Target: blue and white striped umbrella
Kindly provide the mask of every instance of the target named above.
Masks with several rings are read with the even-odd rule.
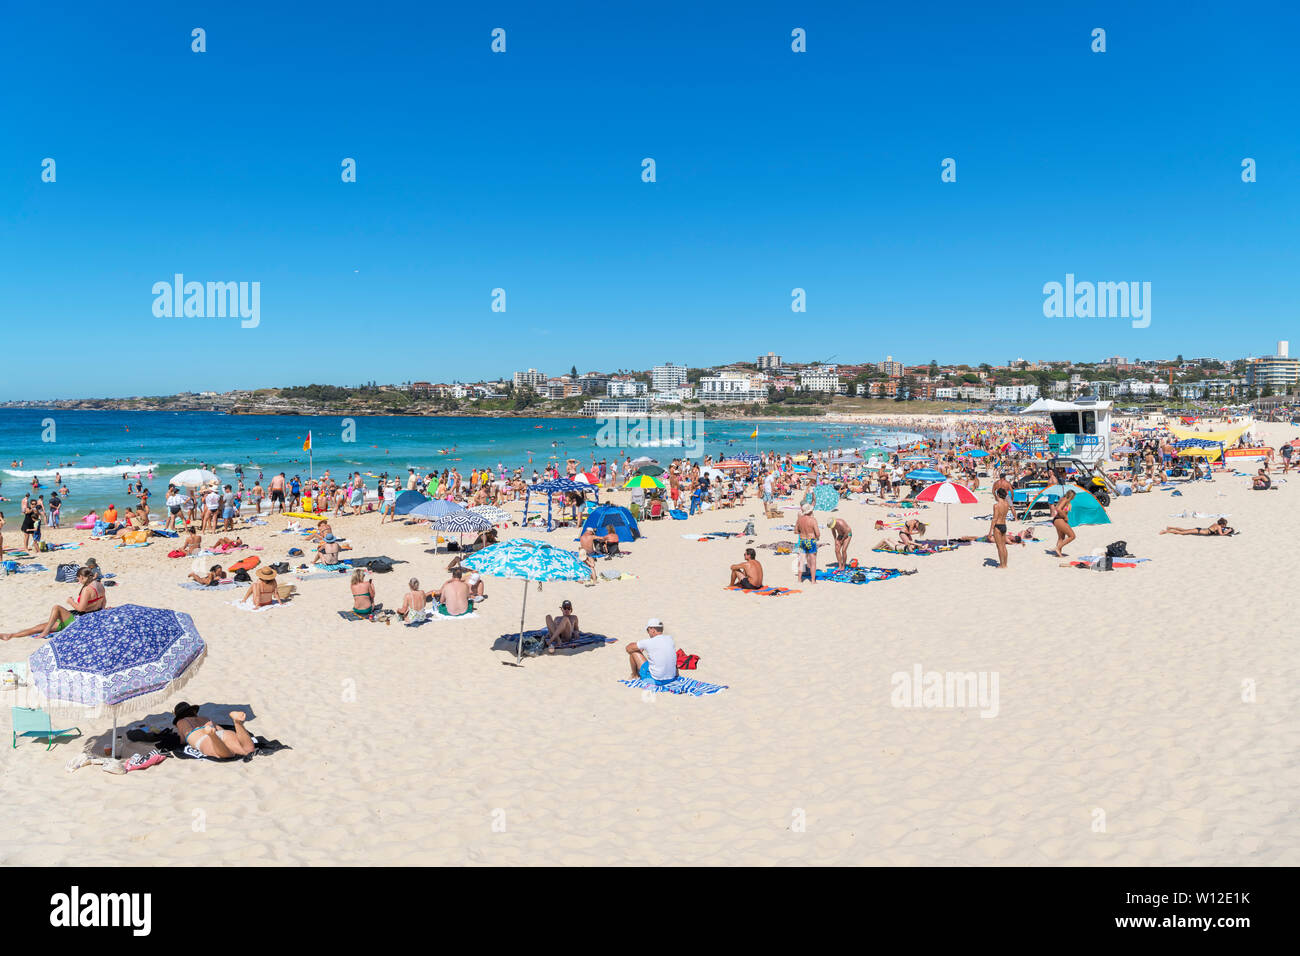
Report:
[[[79,616],[63,630],[54,634],[28,658],[33,687],[42,699],[37,704],[54,713],[99,714],[106,710],[113,712],[115,755],[117,717],[144,711],[177,691],[194,675],[207,650],[190,615],[171,610],[128,604]]]
[[[528,583],[561,580],[574,581],[590,579],[592,570],[577,553],[565,550],[535,539],[519,538],[487,547],[461,560],[461,566],[485,575],[525,580],[524,595],[516,657],[516,666],[522,655],[522,637],[524,629]]]
[[[485,516],[466,510],[463,510],[447,514],[432,521],[430,527],[437,531],[457,534],[474,533],[490,529],[493,523]]]
[[[918,469],[908,472],[905,477],[909,480],[932,482],[941,482],[946,480],[946,476],[937,469]]]
[[[441,498],[434,498],[419,504],[408,512],[411,517],[438,518],[467,510],[462,506]]]
[[[494,505],[486,504],[472,507],[468,509],[469,512],[481,515],[489,520],[493,524],[508,524],[512,519],[512,515],[503,509]]]

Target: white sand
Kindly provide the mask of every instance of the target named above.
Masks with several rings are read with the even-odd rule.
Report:
[[[1074,555],[1123,539],[1149,564],[1105,574],[1059,567],[1044,543],[1012,548],[1010,571],[990,570],[991,544],[926,558],[870,554],[873,521],[889,509],[852,503],[839,509],[855,530],[852,554],[865,564],[921,569],[916,576],[861,586],[821,583],[789,598],[754,597],[721,590],[745,540],[684,542],[682,531],[738,530],[757,505],[646,525],[629,558],[602,564],[640,577],[602,585],[550,584],[529,594],[528,626],[570,597],[585,628],[617,637],[619,644],[507,666],[496,636],[518,627],[522,584],[492,580],[479,619],[406,628],[341,621],[334,612],[349,605],[345,581],[306,581],[290,606],[255,616],[229,606],[232,596],[178,589],[191,561],[166,559],[167,545],[114,552],[100,543],[42,563],[95,556],[119,577],[110,602],[171,606],[192,613],[211,650],[184,699],[250,706],[251,728],[295,749],[230,765],[175,760],[126,776],[62,769],[67,758],[102,745],[108,722],[81,720],[85,741],[0,747],[0,861],[10,864],[206,863],[339,864],[393,863],[1300,864],[1300,831],[1293,813],[1300,776],[1292,583],[1299,568],[1299,474],[1273,492],[1252,493],[1245,478],[1222,477],[1183,490],[1121,499],[1111,510],[1113,525],[1080,528]],[[628,670],[622,647],[652,615],[664,617],[679,646],[702,657],[696,678],[731,685],[715,697],[649,696],[615,682]],[[975,709],[904,709],[891,706],[891,674],[924,670],[998,672],[999,715],[984,720]],[[442,583],[446,561],[402,540],[420,532],[368,516],[334,521],[362,554],[386,553],[412,562],[376,579],[381,602],[396,606],[412,573],[428,587]],[[0,578],[0,631],[29,626],[76,590],[43,574]],[[1168,517],[1182,509],[1227,513],[1242,535],[1229,541],[1156,535],[1167,524],[1207,524]],[[240,533],[274,561],[303,539],[278,534],[272,526]],[[978,506],[952,508],[953,534],[984,534],[987,490]],[[790,558],[759,551],[771,584],[793,585]],[[0,644],[0,660],[23,660],[39,645],[32,637]],[[794,536],[772,530],[759,516],[757,544]],[[1288,426],[1261,425],[1275,445],[1295,436]],[[1243,681],[1255,681],[1257,700],[1243,703]],[[924,514],[941,536],[943,509]],[[51,540],[76,540],[85,533],[62,530]]]

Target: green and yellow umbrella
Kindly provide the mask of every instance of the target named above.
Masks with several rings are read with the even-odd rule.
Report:
[[[659,477],[645,474],[639,474],[634,476],[625,483],[624,488],[661,489],[665,488],[665,484]]]

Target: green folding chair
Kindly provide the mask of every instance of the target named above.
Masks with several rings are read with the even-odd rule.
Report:
[[[30,736],[47,738],[47,751],[53,748],[55,738],[69,736],[74,730],[77,736],[83,735],[79,727],[57,730],[53,729],[50,715],[45,710],[14,706],[11,710],[13,727],[13,749],[17,748],[18,738]]]

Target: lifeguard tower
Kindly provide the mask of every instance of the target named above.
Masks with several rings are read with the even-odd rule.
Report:
[[[1048,414],[1055,432],[1048,436],[1048,449],[1051,457],[1074,458],[1091,465],[1099,465],[1109,460],[1111,449],[1111,402],[1086,399],[1070,402],[1041,398],[1022,410],[1021,414]]]

